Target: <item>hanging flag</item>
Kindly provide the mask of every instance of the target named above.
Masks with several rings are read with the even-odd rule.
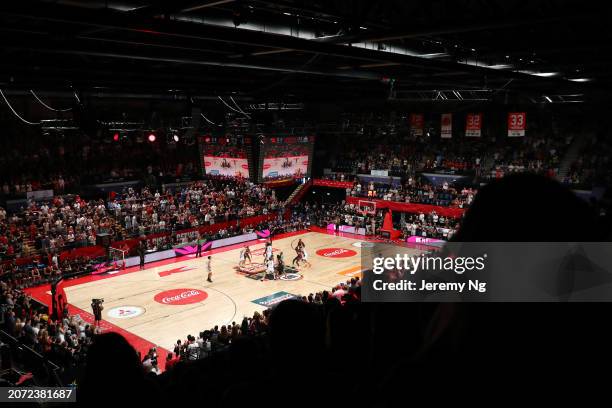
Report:
[[[411,135],[416,136],[423,136],[424,132],[423,133],[424,127],[424,115],[422,114],[411,114],[410,117],[410,127]]]
[[[449,139],[452,138],[452,114],[448,113],[441,115],[441,138]]]
[[[482,121],[482,113],[471,113],[467,115],[466,122],[466,128],[465,137],[481,137]]]
[[[526,128],[526,112],[512,112],[508,114],[508,137],[524,137]]]

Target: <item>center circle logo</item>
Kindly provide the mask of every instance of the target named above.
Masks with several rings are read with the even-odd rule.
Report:
[[[291,281],[303,279],[301,274],[293,273],[286,273],[280,276],[280,280]]]
[[[200,302],[204,300],[208,297],[208,294],[202,290],[196,289],[178,288],[180,289],[174,289],[158,293],[154,298],[156,302],[167,305],[183,305],[196,303]]]
[[[329,258],[344,258],[354,256],[358,253],[353,250],[341,248],[325,248],[316,251],[317,255]]]
[[[137,306],[119,306],[108,310],[107,314],[109,318],[126,319],[136,317],[143,314],[146,310],[144,308]]]

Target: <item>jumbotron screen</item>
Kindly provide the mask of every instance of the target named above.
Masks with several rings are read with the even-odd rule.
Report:
[[[285,137],[271,137],[267,139],[264,145],[262,155],[262,177],[264,181],[293,178],[309,177],[311,172],[312,158],[312,146],[314,142],[314,136],[289,136]]]
[[[231,177],[250,178],[248,154],[248,148],[250,148],[250,137],[224,137],[204,136],[201,140],[201,150],[202,164],[205,174]]]

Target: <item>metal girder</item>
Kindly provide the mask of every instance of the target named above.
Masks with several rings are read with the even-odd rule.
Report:
[[[284,35],[220,26],[190,23],[178,21],[134,17],[127,13],[110,10],[97,11],[41,3],[36,7],[31,7],[20,4],[0,5],[0,14],[18,16],[24,18],[73,24],[117,30],[144,33],[152,37],[161,36],[179,39],[186,38],[232,43],[253,46],[298,50],[298,51],[373,62],[388,62],[415,67],[443,71],[471,72],[472,74],[511,78],[520,78],[534,82],[547,83],[559,82],[558,79],[549,78],[543,79],[520,73],[491,69],[484,67],[430,59],[342,45],[323,43]],[[246,64],[245,68],[264,69],[272,68]],[[220,61],[215,61],[212,65],[233,65]],[[374,74],[370,79],[379,79]]]
[[[368,31],[363,31],[356,33],[346,34],[335,36],[329,36],[315,40],[320,42],[339,43],[350,43],[366,41],[388,41],[412,38],[428,37],[451,34],[469,33],[516,27],[534,24],[548,24],[560,21],[561,17],[550,17],[552,18],[530,19],[506,19],[476,24],[472,21],[460,23],[448,24],[443,27],[435,28],[430,25],[413,27],[409,30],[392,30],[372,32]],[[586,18],[582,16],[576,15],[569,17],[573,19]]]

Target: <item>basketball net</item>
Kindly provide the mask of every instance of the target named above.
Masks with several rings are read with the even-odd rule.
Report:
[[[127,251],[120,249],[111,247],[109,249],[110,261],[114,268],[119,269],[125,269],[126,265],[125,260],[125,256]]]

